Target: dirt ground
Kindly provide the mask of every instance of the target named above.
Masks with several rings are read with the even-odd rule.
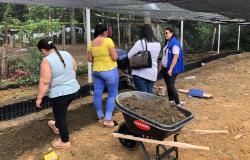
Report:
[[[205,64],[203,67],[181,74],[177,79],[177,88],[189,89],[192,88],[198,88],[212,94],[214,98],[210,99],[204,99],[187,97],[185,94],[180,94],[181,100],[187,103],[183,106],[194,114],[194,119],[181,130],[185,131],[196,129],[223,130],[228,130],[229,134],[211,134],[207,135],[187,134],[180,134],[178,141],[182,142],[210,147],[210,151],[205,151],[190,149],[179,149],[179,160],[250,160],[250,103],[250,88],[249,84],[250,74],[250,53],[245,53],[240,55],[234,55]],[[91,101],[92,97],[83,97],[85,98],[74,101],[68,114],[70,135],[70,139],[72,143],[72,148],[68,150],[55,150],[61,160],[139,160],[144,157],[140,149],[133,151],[129,151],[121,145],[117,139],[112,137],[111,133],[117,129],[113,128],[103,128],[96,120],[96,116]],[[52,118],[51,109],[47,109],[41,112],[32,114],[9,121],[0,122],[0,140],[1,144],[0,151],[0,160],[16,159],[23,160],[38,160],[43,159],[43,155],[49,147],[52,147],[51,142],[55,137],[50,129],[46,125],[48,119]],[[146,143],[146,146],[152,159],[155,159],[155,145]],[[118,112],[114,115],[114,119],[121,123],[123,120],[122,114]],[[161,86],[165,86],[164,81],[162,80],[155,85]],[[189,76],[195,76],[195,79],[184,79]],[[167,140],[173,140],[173,137],[168,137]],[[7,91],[7,94],[11,92]]]
[[[183,112],[179,111],[177,107],[174,105],[170,105],[169,102],[164,99],[145,99],[141,100],[134,96],[130,96],[132,97],[128,97],[121,100],[121,104],[125,107],[137,114],[148,118],[152,120],[153,121],[159,122],[160,124],[167,125],[172,125],[186,118],[186,116]]]

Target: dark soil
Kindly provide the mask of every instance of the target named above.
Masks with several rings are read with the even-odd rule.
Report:
[[[36,148],[40,150],[37,156],[36,160],[42,160],[42,157],[44,150],[41,149],[45,145],[50,143],[54,140],[55,136],[51,130],[47,125],[47,121],[50,119],[53,119],[53,114],[51,113],[46,116],[40,119],[31,121],[24,125],[16,126],[8,128],[4,130],[0,130],[0,139],[1,143],[0,152],[0,160],[16,159],[26,152]],[[96,114],[92,103],[87,103],[76,109],[68,112],[68,123],[70,135],[72,132],[76,132],[89,125],[96,122]]]
[[[173,105],[170,105],[169,102],[162,99],[150,100],[144,100],[142,101],[138,99],[134,96],[130,97],[128,97],[123,99],[122,102],[122,104],[126,106],[126,107],[140,115],[151,119],[165,125],[171,125],[182,120],[186,118],[186,117],[183,113],[179,111],[177,107]]]

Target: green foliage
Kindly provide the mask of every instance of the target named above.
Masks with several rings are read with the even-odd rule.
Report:
[[[31,76],[22,77],[20,78],[16,81],[19,86],[24,85],[32,85],[40,83],[39,82],[39,76],[35,75],[31,75]]]
[[[30,71],[32,71],[33,75],[38,76],[39,76],[40,68],[40,64],[42,60],[42,56],[40,52],[39,52],[37,48],[31,47],[33,48],[28,48],[28,53],[27,66]]]
[[[51,20],[44,20],[38,21],[30,20],[25,23],[22,29],[24,30],[32,33],[37,32],[49,34],[47,33],[60,30],[61,26],[60,23],[58,19],[53,19]]]
[[[35,48],[28,48],[28,55],[25,61],[19,57],[10,58],[9,61],[9,66],[10,78],[11,80],[16,82],[17,83],[13,85],[20,85],[37,84],[39,80],[40,65],[42,58],[41,53]],[[8,82],[7,85],[9,85]]]
[[[88,69],[87,65],[82,65],[84,66],[78,66],[76,73],[79,77],[79,75],[83,75],[87,73],[88,73]]]
[[[10,72],[20,69],[21,70],[25,69],[26,66],[26,62],[22,59],[18,57],[10,57],[8,60],[9,70]]]
[[[19,36],[22,37],[25,35],[27,35],[27,39],[28,38],[31,45],[32,46],[36,45],[39,38],[33,38],[33,33],[43,33],[45,37],[49,35],[49,32],[55,32],[59,30],[60,30],[61,26],[59,21],[58,19],[54,19],[52,20],[44,20],[38,21],[30,20],[23,24],[22,28],[19,31]]]
[[[185,53],[190,53],[206,51],[210,49],[211,45],[211,41],[213,33],[213,25],[207,23],[201,22],[188,21],[183,25],[185,26],[184,35],[184,45]]]
[[[221,50],[236,50],[237,46],[237,42],[238,30],[238,26],[236,25],[229,24],[225,25],[222,25],[221,30]]]

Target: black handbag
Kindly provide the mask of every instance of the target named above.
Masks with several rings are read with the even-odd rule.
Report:
[[[151,54],[147,49],[147,43],[145,39],[146,49],[145,51],[143,45],[142,41],[141,39],[141,43],[142,45],[143,51],[140,51],[136,54],[132,56],[129,60],[129,66],[131,69],[135,69],[150,68],[152,67],[152,61]]]

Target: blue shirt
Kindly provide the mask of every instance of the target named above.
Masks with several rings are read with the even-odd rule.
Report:
[[[127,59],[127,55],[126,51],[125,51],[121,49],[117,48],[116,51],[118,55],[118,59],[121,60],[125,59],[126,57]]]
[[[66,65],[64,68],[64,66],[56,52],[54,52],[45,57],[45,58],[48,62],[50,66],[52,77],[51,82],[49,88],[49,97],[52,98],[72,94],[76,92],[80,89],[80,87],[76,79],[76,73],[74,69],[73,58],[68,52],[64,51],[59,51]]]
[[[168,71],[172,63],[173,57],[174,55],[173,50],[173,46],[178,46],[180,50],[179,52],[179,56],[176,64],[173,69],[172,74],[176,74],[184,72],[185,68],[184,67],[184,60],[181,46],[179,41],[176,37],[172,37],[169,41],[167,45],[168,53],[167,53],[168,58],[167,65],[167,71]]]

